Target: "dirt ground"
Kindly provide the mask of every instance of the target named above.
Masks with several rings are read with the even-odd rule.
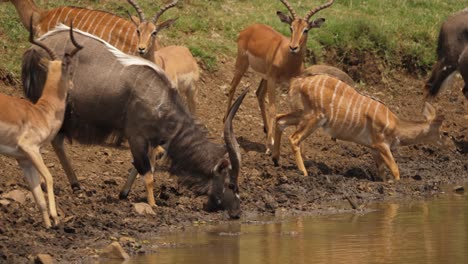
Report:
[[[452,88],[442,92],[434,105],[447,117],[442,128],[446,146],[418,145],[407,147],[400,147],[394,155],[401,171],[402,179],[399,183],[384,183],[376,179],[376,169],[370,153],[365,147],[342,141],[335,142],[321,131],[313,134],[304,143],[306,167],[310,175],[305,178],[296,168],[287,139],[283,140],[280,167],[274,167],[270,157],[264,153],[264,136],[260,114],[254,92],[259,82],[259,76],[249,71],[238,89],[238,93],[245,87],[251,88],[234,121],[234,130],[242,149],[243,164],[240,181],[243,216],[239,222],[265,215],[319,214],[322,210],[339,210],[334,204],[347,204],[346,197],[350,197],[359,207],[377,201],[400,199],[422,199],[441,192],[441,186],[448,184],[465,184],[468,178],[468,102],[461,93],[463,82],[459,77]],[[141,215],[136,212],[132,204],[146,201],[143,180],[138,179],[127,200],[118,200],[118,193],[125,180],[131,164],[131,155],[126,145],[119,148],[108,146],[86,146],[75,144],[66,144],[67,152],[73,163],[83,190],[73,193],[58,160],[49,145],[42,153],[46,163],[54,177],[54,187],[61,223],[58,227],[48,230],[43,227],[42,218],[32,196],[28,195],[25,203],[14,202],[2,197],[14,190],[28,191],[28,187],[14,159],[0,156],[0,198],[10,203],[0,204],[0,262],[23,263],[41,253],[49,254],[58,262],[94,262],[99,254],[99,250],[113,241],[118,240],[130,255],[156,253],[158,249],[149,241],[165,232],[183,229],[195,223],[215,223],[229,220],[225,212],[209,213],[202,211],[206,196],[196,197],[190,190],[178,185],[176,177],[166,173],[163,166],[157,168],[155,181],[158,204],[154,215]],[[379,98],[401,117],[422,120],[420,113],[423,105],[423,78],[396,72],[386,72],[368,61],[359,68],[355,65],[344,68],[359,82],[358,89]],[[213,140],[220,141],[222,122],[229,82],[232,77],[233,63],[231,59],[223,59],[219,71],[212,73],[204,73],[199,84],[199,117],[209,130]],[[22,96],[21,88],[1,70],[0,92],[17,96]],[[278,96],[280,113],[287,110],[286,96],[284,92]],[[288,129],[286,136],[293,130]]]

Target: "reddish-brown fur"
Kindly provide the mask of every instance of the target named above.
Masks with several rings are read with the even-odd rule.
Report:
[[[41,36],[50,30],[54,28],[57,24],[62,23],[69,26],[72,20],[75,28],[92,34],[104,40],[127,54],[137,54],[137,50],[138,36],[135,29],[135,25],[131,21],[108,12],[77,7],[68,6],[64,6],[48,10],[41,9],[31,0],[10,0],[15,6],[22,22],[26,29],[29,27],[29,20],[32,15],[33,19],[33,24],[36,36]]]
[[[275,102],[276,98],[276,90],[275,86],[279,83],[287,83],[291,78],[300,74],[304,67],[303,62],[305,54],[307,38],[309,29],[320,27],[325,20],[321,18],[309,22],[310,17],[319,11],[333,4],[333,0],[326,3],[309,11],[305,18],[297,17],[294,10],[286,0],[280,0],[288,9],[291,15],[291,17],[279,11],[276,13],[282,22],[290,25],[291,33],[291,37],[287,38],[270,27],[262,24],[255,24],[248,27],[240,33],[237,41],[238,47],[234,76],[232,80],[227,103],[227,113],[230,107],[236,88],[247,69],[251,66],[254,71],[262,74],[262,80],[257,91],[257,96],[267,136],[267,151],[268,153],[273,143],[273,123],[276,112]],[[268,94],[268,105],[266,105],[266,97]]]

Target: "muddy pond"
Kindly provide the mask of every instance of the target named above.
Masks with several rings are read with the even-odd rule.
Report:
[[[371,206],[370,210],[360,212],[280,219],[244,220],[220,226],[204,225],[161,237],[152,242],[158,247],[156,254],[134,257],[124,263],[202,263],[206,264],[215,263],[468,263],[468,194],[451,192],[451,187],[447,187],[446,192],[430,200],[378,204]]]

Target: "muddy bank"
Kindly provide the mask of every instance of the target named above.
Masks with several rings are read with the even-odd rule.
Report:
[[[442,93],[434,105],[447,116],[442,129],[447,146],[418,145],[410,147],[401,147],[394,155],[401,171],[402,181],[393,184],[385,183],[376,178],[376,168],[368,149],[358,145],[341,141],[335,142],[322,132],[316,132],[304,142],[304,156],[309,176],[305,177],[297,170],[287,140],[283,141],[280,167],[274,167],[270,157],[264,153],[264,137],[260,114],[254,92],[259,82],[259,77],[250,71],[240,84],[239,91],[245,87],[251,89],[234,122],[234,129],[242,149],[243,164],[240,185],[244,216],[240,221],[248,221],[262,215],[287,214],[310,214],[319,213],[324,209],[334,211],[328,204],[338,202],[346,203],[346,197],[351,198],[359,207],[375,201],[395,199],[421,199],[441,192],[440,186],[447,184],[464,184],[468,179],[468,102],[461,93],[462,81],[458,79],[453,88]],[[58,262],[82,261],[91,262],[96,259],[100,249],[117,239],[130,255],[158,252],[148,241],[164,232],[181,229],[194,223],[228,221],[226,213],[207,213],[202,210],[206,197],[198,197],[189,190],[177,184],[177,178],[166,173],[164,164],[158,168],[155,179],[155,192],[159,206],[153,210],[155,214],[139,215],[133,205],[145,201],[144,181],[138,179],[127,200],[118,200],[118,193],[131,166],[131,155],[126,145],[119,148],[107,146],[87,146],[67,144],[66,148],[76,170],[83,190],[73,193],[61,167],[51,148],[46,148],[43,155],[46,163],[54,177],[56,199],[62,224],[48,231],[43,228],[41,215],[30,195],[21,203],[2,198],[6,203],[0,205],[0,262],[21,263],[40,253],[50,254]],[[423,105],[423,79],[391,72],[377,84],[357,86],[362,90],[379,98],[400,116],[411,119],[421,119],[420,111]],[[204,73],[199,84],[200,89],[198,111],[200,120],[207,126],[214,141],[220,141],[222,121],[229,81],[232,77],[233,62],[228,60],[217,73]],[[27,185],[15,160],[0,156],[0,198],[16,190],[27,192]],[[0,81],[0,92],[22,96],[20,87],[13,88]],[[280,112],[287,109],[284,93],[278,96]]]

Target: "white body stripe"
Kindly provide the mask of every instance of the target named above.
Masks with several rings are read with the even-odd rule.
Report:
[[[346,112],[344,118],[345,121],[347,120],[350,109],[352,106],[353,100],[356,95],[356,93],[354,93],[350,100],[348,106],[347,104]],[[341,121],[340,128],[337,130],[340,131],[344,128],[343,127],[345,122],[342,122]],[[342,99],[344,97],[343,95]]]
[[[102,22],[105,16],[106,15],[101,15],[99,21],[96,23],[92,33],[93,35],[97,35],[95,34],[97,29],[100,28],[97,26],[101,25]],[[92,24],[94,21],[93,19],[93,21]]]
[[[75,26],[74,24],[74,28],[80,28],[82,23],[83,23],[86,16],[86,14],[83,15],[83,16]],[[86,11],[85,9],[81,9],[77,14],[75,17],[79,17],[78,16],[81,12]]]
[[[375,108],[372,119],[372,122],[375,122],[375,118],[379,108],[380,104],[381,103],[379,103],[376,101],[375,101],[377,105]]]
[[[110,42],[112,39],[112,34],[115,28],[118,23],[118,20],[117,23],[116,21],[110,30],[109,33],[108,40],[105,41]]]
[[[389,112],[388,108],[384,108],[386,109],[386,123],[383,131],[385,134],[385,132],[389,126]]]
[[[335,84],[334,90],[330,104],[330,121],[329,119],[330,124],[333,123],[334,123],[334,118],[335,112],[334,108],[336,95],[338,88],[340,88],[342,83],[341,81],[337,81],[336,86]]]
[[[74,10],[70,8],[69,12],[67,13],[64,20],[63,21],[65,24],[69,16],[69,14]]]
[[[132,31],[132,28],[126,27],[127,31],[124,38],[123,42],[124,46],[121,50],[127,53],[130,51],[128,50],[125,49],[130,49],[132,48],[125,45],[125,44],[127,41],[129,32]]]
[[[47,29],[44,29],[48,31],[53,25],[51,27],[51,24],[54,20],[56,17],[60,17],[61,13],[63,12],[63,8],[59,11],[61,12],[54,12],[54,14],[50,20],[49,21],[48,26],[47,24]]]
[[[73,31],[88,37],[96,40],[104,44],[107,48],[117,59],[122,65],[126,66],[137,65],[141,65],[146,66],[152,69],[159,74],[166,76],[165,72],[157,65],[148,60],[135,56],[124,53],[113,46],[107,42],[100,38],[87,32],[82,31],[77,29],[73,29]],[[69,27],[63,24],[59,24],[56,28],[48,32],[39,38],[40,41],[45,38],[58,32],[69,31]]]
[[[85,20],[84,19],[83,30],[88,24],[88,20],[92,17],[93,17],[94,14],[88,10],[88,14],[89,14]],[[91,28],[88,26],[88,30],[85,31],[87,31]],[[95,19],[95,16],[94,17]]]

